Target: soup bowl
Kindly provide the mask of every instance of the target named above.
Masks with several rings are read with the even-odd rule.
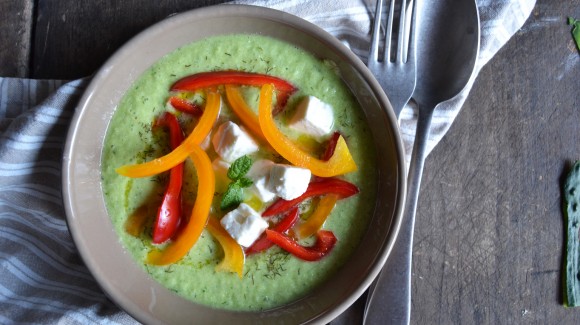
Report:
[[[105,293],[121,308],[141,322],[149,324],[164,323],[172,324],[187,323],[201,324],[212,323],[256,324],[263,323],[326,323],[338,316],[360,297],[380,271],[392,248],[399,228],[406,187],[403,148],[396,118],[388,100],[377,81],[359,58],[338,40],[313,24],[287,13],[260,7],[233,5],[222,5],[194,10],[170,17],[139,34],[116,52],[95,75],[79,103],[69,131],[63,159],[63,194],[68,225],[74,241],[85,263]],[[262,35],[277,39],[303,49],[318,58],[333,61],[342,79],[359,102],[374,140],[378,180],[377,195],[369,225],[358,247],[343,266],[315,290],[301,298],[279,307],[261,311],[235,311],[210,307],[187,300],[167,289],[149,276],[123,247],[108,215],[102,188],[101,165],[103,144],[109,123],[121,99],[137,78],[153,64],[165,55],[184,45],[212,36],[246,33]]]

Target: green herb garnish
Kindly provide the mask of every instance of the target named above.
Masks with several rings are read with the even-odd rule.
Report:
[[[227,174],[228,178],[232,180],[222,198],[220,205],[221,210],[226,210],[233,207],[237,207],[243,200],[243,188],[247,188],[254,183],[251,179],[244,177],[250,169],[253,163],[251,159],[245,155],[235,160],[228,170]]]
[[[580,20],[576,19],[575,19],[572,17],[568,17],[568,25],[569,25],[573,26],[572,30],[572,34],[575,41],[577,47],[580,52]]]
[[[580,240],[579,236],[580,218],[580,161],[577,161],[572,168],[568,175],[564,185],[564,213],[566,224],[566,251],[564,279],[564,305],[571,307],[580,306]]]

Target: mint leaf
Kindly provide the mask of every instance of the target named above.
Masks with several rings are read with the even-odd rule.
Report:
[[[575,19],[572,17],[568,17],[568,25],[572,25],[573,26],[572,30],[572,34],[575,41],[577,47],[580,52],[580,20]]]
[[[237,180],[241,178],[249,171],[251,167],[253,162],[252,163],[252,159],[245,155],[235,160],[231,166],[229,167],[227,175],[231,180]]]
[[[246,188],[252,185],[253,183],[254,182],[250,179],[245,177],[242,177],[237,180],[234,182],[238,183],[240,187],[245,188]]]
[[[243,191],[238,182],[233,182],[229,184],[227,189],[222,198],[220,205],[220,210],[226,210],[230,208],[238,206],[243,200]]]
[[[253,184],[252,180],[243,176],[250,170],[253,163],[251,159],[245,155],[234,161],[228,170],[227,176],[232,180],[222,198],[220,205],[221,210],[225,210],[233,207],[237,207],[243,200],[243,188],[249,187]]]

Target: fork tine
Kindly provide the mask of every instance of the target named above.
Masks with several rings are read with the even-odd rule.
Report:
[[[380,33],[380,27],[382,11],[382,6],[383,0],[377,0],[376,4],[376,8],[373,28],[373,32],[371,40],[371,47],[369,55],[368,62],[371,63],[378,60],[378,52],[380,41],[379,43]]]
[[[388,62],[391,61],[391,53],[392,35],[394,16],[396,0],[391,0],[388,19],[386,33],[386,38],[384,50],[384,62]]]
[[[405,47],[408,48],[409,53],[406,60],[415,60],[416,53],[415,49],[416,45],[416,39],[417,21],[418,23],[417,16],[417,4],[418,0],[412,0],[411,10],[412,10],[409,23],[410,30],[409,31],[409,44]]]
[[[387,95],[397,118],[414,91],[416,82],[416,72],[415,45],[416,41],[415,32],[417,11],[415,9],[419,0],[390,0],[387,22],[384,35],[384,50],[379,50],[382,39],[380,38],[381,28],[381,15],[383,8],[383,0],[376,0],[376,10],[369,56],[367,65]],[[393,26],[395,19],[395,10],[401,10],[396,27]],[[393,28],[400,28],[395,33]]]
[[[406,26],[407,28],[406,20],[407,22],[406,15],[406,0],[403,0],[400,5],[399,28],[398,33],[396,54],[395,58],[396,62],[401,63],[405,62],[406,60],[404,57],[406,50],[405,51],[406,45],[406,31],[407,33]]]

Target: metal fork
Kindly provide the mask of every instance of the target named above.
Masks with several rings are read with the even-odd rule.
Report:
[[[383,60],[379,61],[378,55],[382,0],[377,0],[372,42],[368,64],[369,68],[374,74],[385,91],[398,119],[402,109],[412,96],[415,88],[417,78],[416,59],[416,32],[417,0],[402,0],[400,6],[399,27],[394,60],[391,60],[393,27],[396,0],[391,0],[387,26]],[[406,236],[397,236],[397,240],[382,271],[369,288],[364,314],[364,324],[409,324],[410,318],[410,307],[412,236],[410,238]],[[412,233],[414,218],[408,215],[405,206],[403,218],[412,218],[403,223],[402,228],[410,226]],[[406,12],[409,7],[411,12]]]
[[[383,58],[379,58],[381,16],[382,14],[383,0],[377,0],[371,45],[367,66],[371,70],[386,93],[397,118],[405,104],[409,102],[415,88],[416,80],[416,67],[415,32],[416,0],[402,0],[400,6],[400,10],[397,39],[393,39],[393,25],[395,21],[395,7],[397,0],[391,0],[386,30],[385,42],[383,54]],[[407,12],[407,5],[410,9],[410,16]],[[393,50],[395,55],[392,58]],[[396,49],[392,48],[397,45]]]

